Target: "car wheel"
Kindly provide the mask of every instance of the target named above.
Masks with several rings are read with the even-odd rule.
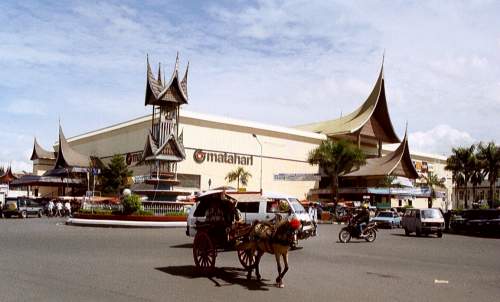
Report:
[[[20,218],[24,218],[23,219],[27,218],[27,212],[26,211],[22,211],[20,214]]]
[[[443,234],[442,235],[442,231],[440,231],[437,233],[437,237],[440,238],[442,238]]]

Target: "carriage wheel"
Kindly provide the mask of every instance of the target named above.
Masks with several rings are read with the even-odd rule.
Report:
[[[213,271],[215,267],[216,254],[216,250],[210,238],[206,232],[197,232],[194,240],[193,247],[193,256],[196,267],[202,274],[207,274]]]
[[[256,252],[257,254],[256,250],[248,249],[238,249],[237,252],[238,254],[238,258],[240,262],[245,269],[249,269],[255,262]]]

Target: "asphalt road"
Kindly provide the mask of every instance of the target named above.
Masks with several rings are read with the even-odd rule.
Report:
[[[211,278],[199,276],[194,272],[191,239],[185,236],[184,229],[136,229],[98,228],[66,226],[61,219],[0,219],[0,301],[239,301],[373,301],[496,301],[500,295],[500,240],[445,234],[442,239],[431,237],[405,237],[402,230],[381,230],[375,243],[360,241],[343,244],[336,242],[340,225],[321,225],[319,236],[301,242],[302,248],[290,252],[290,269],[284,280],[286,286],[283,290],[273,286],[276,275],[274,256],[264,255],[261,264],[262,282],[247,280],[237,258],[236,252],[223,252],[218,255],[216,275]]]

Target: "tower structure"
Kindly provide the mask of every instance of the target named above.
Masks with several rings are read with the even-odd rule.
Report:
[[[188,74],[189,62],[184,75],[181,80],[178,70],[179,66],[179,58],[177,54],[174,70],[168,82],[162,77],[161,65],[159,65],[157,78],[154,77],[148,58],[147,61],[147,77],[145,99],[145,106],[152,106],[151,127],[147,136],[141,159],[138,164],[149,166],[149,174],[145,179],[143,184],[133,189],[135,193],[148,196],[148,201],[172,201],[176,200],[178,195],[188,195],[188,193],[173,190],[174,186],[179,184],[177,177],[177,164],[185,159],[185,152],[183,144],[183,135],[179,131],[179,112],[180,106],[188,103],[187,80]]]

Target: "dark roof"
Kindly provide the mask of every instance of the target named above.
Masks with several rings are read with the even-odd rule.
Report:
[[[145,105],[155,105],[164,106],[170,104],[187,104],[188,102],[187,82],[189,63],[186,68],[186,71],[182,80],[180,78],[178,70],[179,60],[177,55],[175,67],[170,79],[167,83],[163,83],[161,77],[161,67],[158,68],[158,78],[154,77],[151,67],[149,63],[149,59],[147,59],[147,79],[146,88]]]
[[[64,178],[53,176],[26,175],[18,179],[11,182],[11,186],[15,187],[18,186],[26,186],[30,185],[39,186],[63,186],[61,185],[70,186],[83,186],[84,182],[82,178],[74,178],[64,177]]]
[[[48,159],[53,160],[57,158],[56,152],[46,150],[39,145],[36,138],[34,138],[34,144],[32,154],[30,158],[30,160],[43,159]]]
[[[3,175],[0,176],[0,183],[9,183],[16,179],[17,179],[17,177],[13,175],[12,171],[10,166],[9,166]]]
[[[356,133],[360,132],[364,136],[375,137],[380,139],[386,143],[399,143],[400,141],[392,125],[389,114],[388,109],[385,91],[383,68],[383,63],[375,85],[370,94],[363,104],[353,112],[345,116],[336,119],[298,126],[295,128],[308,131],[325,134],[329,136],[335,136]]]
[[[59,138],[58,153],[54,169],[62,168],[75,167],[82,167],[86,168],[90,166],[91,160],[89,156],[82,155],[70,147],[63,133],[61,125],[59,128]]]
[[[185,150],[183,144],[176,139],[174,135],[170,135],[167,139],[163,145],[159,146],[157,142],[153,138],[150,132],[147,137],[142,156],[141,161],[137,164],[141,164],[144,162],[160,160],[167,161],[172,161],[176,162],[181,161],[185,159]]]
[[[362,177],[375,176],[380,177],[392,175],[405,177],[411,179],[417,179],[419,176],[413,165],[410,155],[406,131],[404,138],[396,150],[389,153],[384,156],[376,158],[371,158],[366,160],[366,164],[360,167],[359,169],[344,175],[344,177]]]

